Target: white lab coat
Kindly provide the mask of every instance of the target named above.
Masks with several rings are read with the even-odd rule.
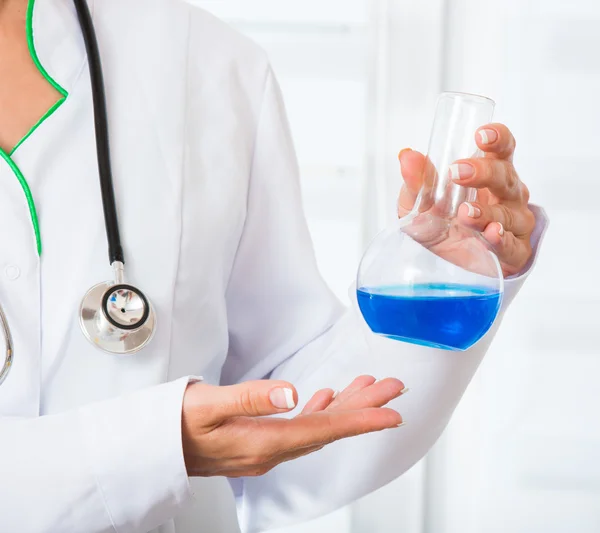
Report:
[[[78,326],[80,297],[95,283],[111,278],[97,175],[90,85],[83,42],[71,0],[36,0],[32,23],[34,54],[47,75],[68,93],[66,101],[27,138],[11,157],[0,157],[0,298],[13,332],[15,364],[0,391],[0,531],[13,533],[191,532],[226,533],[237,531],[236,502],[241,530],[253,533],[308,519],[335,509],[395,479],[421,459],[441,433],[490,344],[493,332],[467,353],[450,353],[369,337],[355,308],[344,311],[318,274],[302,210],[297,167],[280,92],[263,51],[203,11],[177,0],[90,0],[105,71],[115,186],[129,279],[145,291],[155,306],[159,328],[150,346],[134,357],[107,356],[86,342]],[[342,388],[364,371],[380,377],[398,376],[413,390],[393,404],[408,422],[407,427],[338,443],[317,454],[280,466],[264,477],[230,482],[224,478],[188,480],[181,451],[180,416],[182,397],[190,376],[201,375],[213,385],[266,377],[290,380],[299,388],[301,403],[320,387]],[[43,251],[39,257],[28,202],[15,168],[21,171],[37,207]],[[531,268],[507,283],[505,310]],[[533,244],[536,249],[546,223],[540,210]]]

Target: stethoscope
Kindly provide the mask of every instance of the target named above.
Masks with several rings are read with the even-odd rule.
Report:
[[[97,40],[90,12],[86,0],[74,0],[88,58],[93,100],[97,157],[110,263],[114,273],[114,280],[100,283],[91,288],[83,298],[80,308],[79,319],[82,331],[87,339],[98,348],[110,354],[127,355],[138,352],[151,341],[156,327],[156,317],[151,304],[142,291],[124,282],[124,256],[121,244],[111,168],[106,100],[100,56]],[[2,307],[0,305],[0,324],[5,340],[5,360],[0,373],[0,385],[5,380],[13,363],[13,341],[9,325]]]

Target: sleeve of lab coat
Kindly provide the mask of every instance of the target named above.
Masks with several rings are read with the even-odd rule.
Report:
[[[412,392],[392,403],[408,423],[405,427],[336,443],[315,454],[279,466],[263,477],[230,481],[236,493],[242,531],[252,533],[314,518],[347,504],[397,478],[423,457],[443,431],[493,338],[502,317],[487,336],[466,353],[447,352],[379,338],[369,334],[355,303],[345,311],[319,276],[301,204],[297,164],[279,89],[273,75],[269,73],[258,130],[249,196],[247,220],[228,291],[228,312],[230,328],[230,351],[224,373],[224,383],[269,377],[291,381],[298,388],[301,406],[319,388],[343,389],[354,377],[366,373],[382,378],[390,376],[401,378]],[[503,314],[533,266],[529,264],[522,275],[506,281]],[[533,241],[535,253],[546,224],[543,212],[535,207],[538,223]]]
[[[188,379],[176,381],[62,414],[31,419],[0,418],[0,531],[22,533],[145,533],[172,518],[192,498],[181,450],[181,407]]]

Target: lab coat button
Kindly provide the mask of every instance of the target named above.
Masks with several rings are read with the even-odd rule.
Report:
[[[8,279],[12,281],[13,281],[19,278],[21,272],[19,267],[15,265],[8,265],[5,269],[5,274]]]

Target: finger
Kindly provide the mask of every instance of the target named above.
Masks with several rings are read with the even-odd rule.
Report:
[[[509,276],[519,273],[525,266],[529,260],[532,254],[531,246],[529,239],[520,239],[510,232],[505,231],[501,224],[495,222],[488,225],[483,233],[484,238],[488,241],[495,252],[501,264],[504,275]]]
[[[398,200],[398,215],[401,217],[413,209],[416,200],[420,192],[424,186],[431,188],[435,180],[436,174],[435,168],[430,159],[427,158],[422,154],[409,148],[400,152],[399,157],[404,185],[401,190]]]
[[[335,392],[331,389],[324,389],[317,392],[309,401],[302,410],[301,415],[309,414],[315,412],[321,411],[328,407],[331,403],[334,398]]]
[[[265,465],[258,468],[251,469],[235,470],[224,472],[221,475],[228,477],[238,477],[261,476],[267,473],[280,464],[298,459],[300,458],[320,451],[326,447],[327,443],[298,448],[292,451],[281,454],[275,459],[270,461]],[[406,424],[402,422],[399,424],[386,429],[390,429],[402,427]]]
[[[332,411],[328,410],[296,418],[288,421],[285,432],[278,432],[278,440],[275,444],[277,449],[284,453],[298,449],[329,444],[338,440],[397,427],[402,423],[402,418],[397,411],[386,408],[369,408],[357,410]]]
[[[505,125],[496,123],[486,125],[478,129],[475,136],[478,147],[487,154],[485,156],[493,159],[504,159],[512,162],[516,144],[515,138],[509,129]]]
[[[376,431],[398,427],[402,422],[401,416],[395,410],[384,408],[374,408],[351,411],[325,411],[299,416],[293,419],[240,417],[228,420],[224,426],[220,426],[217,430],[236,434],[235,438],[226,440],[225,444],[214,441],[207,446],[216,446],[215,450],[210,449],[208,455],[214,454],[231,459],[219,461],[219,471],[261,468],[267,465],[276,464],[287,458],[305,454],[312,448],[317,449],[338,440]],[[240,451],[240,441],[243,445]]]
[[[351,384],[338,394],[334,400],[331,403],[330,407],[334,407],[338,406],[356,392],[362,389],[371,385],[376,382],[376,378],[372,376],[360,376],[354,380]]]
[[[461,205],[458,212],[458,218],[460,223],[482,233],[493,221],[502,224],[505,231],[513,233],[517,237],[528,237],[532,232],[535,227],[535,217],[531,211],[527,208],[512,208],[503,204],[486,205],[478,202],[468,202]]]
[[[369,433],[397,427],[402,423],[402,419],[398,412],[387,408],[371,408],[362,410],[346,411],[333,411],[327,410],[287,420],[285,425],[274,425],[269,427],[270,431],[263,432],[259,445],[264,454],[269,457],[274,458],[308,448],[323,446],[339,440]]]
[[[474,158],[456,161],[451,167],[450,172],[453,181],[459,185],[478,189],[487,188],[498,198],[507,202],[526,203],[526,189],[521,182],[513,165],[507,161],[498,159]]]
[[[373,384],[356,392],[340,404],[337,408],[343,410],[355,410],[374,407],[382,407],[395,399],[409,391],[400,380],[392,378],[388,378]],[[334,408],[333,404],[330,408]]]
[[[289,382],[264,380],[243,383],[238,385],[223,387],[210,387],[204,394],[200,394],[200,399],[198,407],[202,408],[207,424],[218,423],[233,417],[255,417],[271,415],[290,411],[296,406],[298,397],[295,388]]]
[[[404,183],[400,193],[399,204],[403,209],[410,210],[414,205],[422,184],[423,170],[425,162],[425,157],[418,152],[409,149],[405,149],[400,152],[398,156],[401,168],[401,173]]]

